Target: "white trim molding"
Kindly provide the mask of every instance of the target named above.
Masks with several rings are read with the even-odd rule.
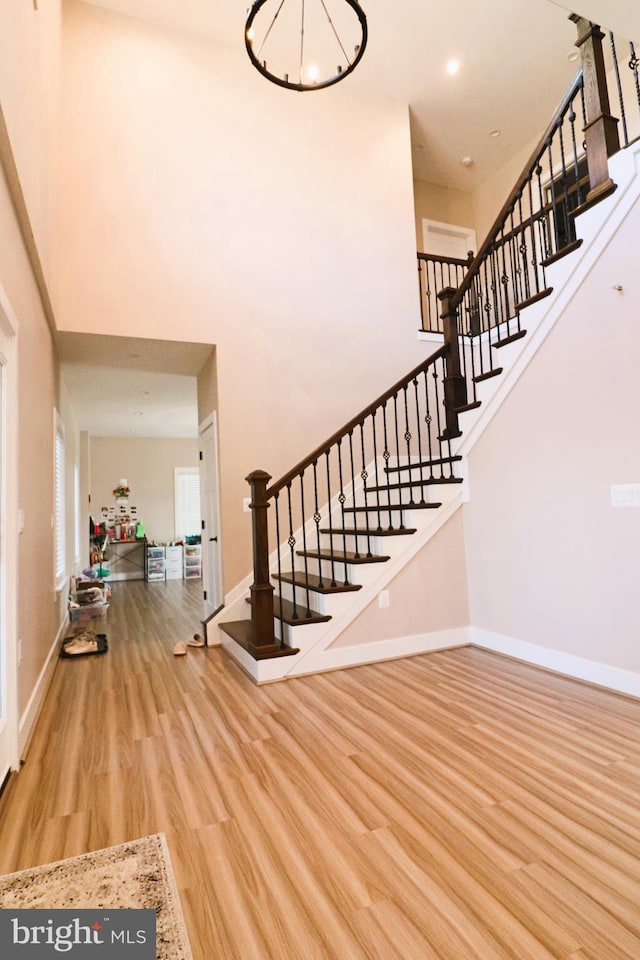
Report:
[[[583,681],[640,699],[640,674],[557,650],[471,626],[469,632],[471,644],[478,647],[505,655],[577,680]]]

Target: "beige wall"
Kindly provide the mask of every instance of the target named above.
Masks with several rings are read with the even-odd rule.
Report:
[[[175,539],[174,467],[196,467],[199,463],[197,440],[181,439],[91,437],[90,443],[91,509],[94,516],[99,516],[101,507],[114,505],[113,490],[121,478],[125,478],[131,490],[130,502],[137,507],[139,519],[143,521],[147,537],[160,543]]]
[[[640,561],[640,509],[613,508],[610,504],[610,484],[640,482],[640,447],[637,441],[636,413],[640,407],[640,383],[635,360],[640,354],[640,328],[638,321],[637,252],[640,210],[637,204],[498,413],[471,454],[469,462],[472,501],[464,508],[471,623],[476,627],[624,669],[640,671],[637,639],[640,605],[637,577]],[[612,289],[618,283],[625,287],[622,294]]]
[[[414,189],[415,216],[416,222],[416,242],[418,251],[424,251],[422,219],[429,219],[464,227],[475,229],[475,214],[473,200],[471,191],[465,191],[419,180],[415,180],[413,185]]]
[[[18,0],[4,0],[0,5],[0,105],[9,133],[23,192],[29,208],[31,223],[45,273],[50,275],[50,258],[52,242],[52,196],[54,173],[60,45],[61,0],[47,0],[36,5]]]
[[[408,110],[402,104],[380,97],[359,95],[347,84],[304,98],[267,84],[239,53],[200,44],[84,4],[66,4],[55,303],[61,329],[214,342],[217,354],[222,517],[225,579],[229,589],[250,571],[250,516],[242,511],[246,474],[261,467],[277,477],[425,356],[415,336],[419,323]]]
[[[197,396],[198,424],[202,424],[213,412],[218,410],[217,367],[217,361],[215,348],[213,348],[210,356],[200,371],[197,378]]]
[[[390,604],[388,608],[379,608],[377,599],[367,607],[331,647],[347,647],[384,640],[408,637],[448,630],[469,625],[469,612],[467,590],[463,524],[463,512],[461,508],[452,517],[388,586]]]

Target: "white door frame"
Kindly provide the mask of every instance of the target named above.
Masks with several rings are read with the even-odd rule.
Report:
[[[17,443],[17,337],[18,323],[2,285],[0,283],[0,361],[2,365],[0,441],[2,445],[0,452],[0,658],[0,682],[4,689],[0,692],[4,707],[0,714],[0,785],[10,770],[17,770],[19,766],[17,675],[18,665],[17,614],[18,524]]]
[[[207,595],[204,601],[206,621],[224,605],[221,561],[221,547],[219,475],[217,417],[214,410],[199,426],[200,465],[201,485],[201,509],[204,525],[202,537],[203,588]],[[213,462],[208,462],[203,456],[202,441],[204,434],[211,431],[211,447],[213,451]],[[211,564],[210,558],[212,552],[217,559]],[[215,537],[215,549],[210,546]]]
[[[438,237],[461,241],[462,246],[466,248],[459,258],[464,260],[470,251],[477,254],[476,231],[471,228],[423,218],[422,223],[424,252],[437,255],[456,256],[452,254],[442,254],[442,248],[438,248]]]

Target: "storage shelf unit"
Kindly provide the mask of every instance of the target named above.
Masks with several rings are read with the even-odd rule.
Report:
[[[167,580],[183,579],[183,549],[182,545],[169,545],[165,547],[165,575]]]
[[[201,544],[185,544],[183,549],[184,565],[184,579],[201,578],[202,572]]]
[[[165,546],[147,546],[147,581],[165,581]]]

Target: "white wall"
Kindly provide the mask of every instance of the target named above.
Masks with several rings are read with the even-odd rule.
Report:
[[[640,213],[637,203],[470,456],[471,502],[464,507],[471,624],[483,630],[624,670],[640,673],[640,652],[637,641],[640,606],[637,573],[640,566],[640,509],[614,509],[610,504],[610,484],[640,482],[640,447],[637,441],[636,415],[640,405],[640,379],[636,370],[640,347],[637,247]],[[620,283],[624,293],[613,290]]]
[[[425,355],[415,336],[419,321],[408,109],[383,97],[356,95],[348,82],[307,97],[269,85],[250,65],[242,48],[232,51],[199,43],[84,4],[65,4],[55,307],[61,329],[209,342],[217,344],[222,516],[225,580],[231,589],[250,569],[250,517],[242,511],[246,475],[257,467],[279,476]]]

